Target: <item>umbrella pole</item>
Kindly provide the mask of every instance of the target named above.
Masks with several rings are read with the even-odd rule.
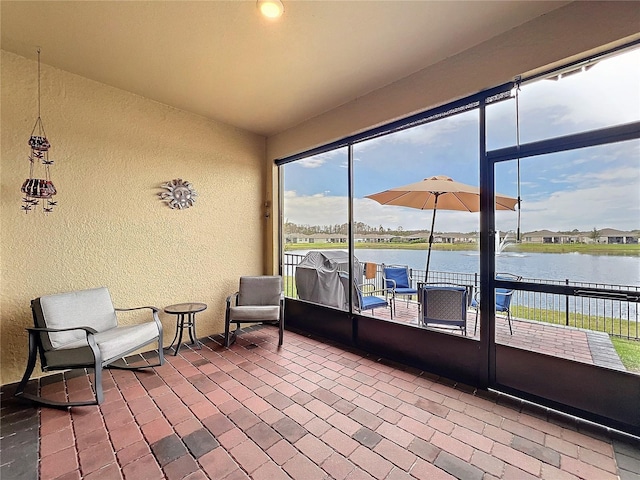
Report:
[[[433,240],[433,232],[435,223],[435,219],[437,211],[437,205],[438,201],[439,193],[435,193],[434,211],[433,212],[432,221],[429,240],[429,244],[428,253],[425,272],[425,277],[424,281],[427,282],[428,280],[428,275],[430,260],[432,246]]]

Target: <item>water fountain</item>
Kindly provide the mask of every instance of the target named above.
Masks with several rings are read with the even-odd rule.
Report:
[[[500,231],[498,230],[495,237],[496,244],[495,251],[496,256],[505,256],[520,257],[524,257],[525,255],[521,253],[511,252],[505,251],[506,248],[511,245],[516,243],[515,232],[512,230],[507,231],[502,239],[500,237]]]

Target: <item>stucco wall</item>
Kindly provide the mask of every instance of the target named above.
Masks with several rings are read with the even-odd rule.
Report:
[[[41,295],[107,285],[117,307],[152,305],[163,307],[177,302],[196,301],[208,303],[208,309],[197,316],[198,336],[223,332],[225,296],[236,290],[239,274],[263,274],[265,170],[265,139],[42,64],[42,119],[51,144],[52,178],[58,190],[56,210],[47,216],[40,211],[22,213],[20,188],[29,171],[27,142],[37,115],[37,62],[2,51],[1,92],[1,285],[0,321],[1,333],[1,384],[10,383],[20,379],[26,362],[27,338],[25,327],[32,325],[29,300]],[[194,206],[185,210],[172,210],[158,199],[161,184],[176,177],[191,181],[199,196]],[[173,338],[176,317],[162,314],[161,319],[165,328],[165,344]],[[122,323],[136,322],[134,315],[122,317]]]

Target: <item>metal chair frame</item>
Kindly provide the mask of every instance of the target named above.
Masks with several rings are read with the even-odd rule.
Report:
[[[384,288],[391,292],[392,300],[395,309],[396,308],[395,301],[395,297],[406,297],[407,307],[411,298],[411,297],[415,295],[418,303],[419,311],[421,310],[421,304],[418,293],[418,289],[413,287],[414,282],[411,274],[412,272],[408,265],[390,265],[382,264],[382,275]],[[406,271],[407,287],[397,287],[398,281],[393,278],[388,278],[387,273],[388,268],[399,271]]]
[[[256,323],[277,324],[279,329],[279,346],[283,345],[284,323],[284,312],[285,308],[284,293],[282,286],[282,277],[278,276],[256,276],[254,277],[246,276],[240,278],[240,289],[226,298],[225,324],[224,345],[228,347],[237,340],[237,331],[242,323]],[[277,320],[273,320],[265,318],[259,318],[259,311],[260,307],[276,306],[276,304],[269,302],[263,302],[253,305],[244,303],[242,306],[241,294],[243,290],[243,279],[247,279],[251,282],[266,282],[275,281],[276,278],[280,280],[280,292],[278,299],[279,315]],[[256,311],[258,316],[250,318],[232,318],[232,306],[257,307]],[[236,324],[236,330],[231,333],[230,329],[231,322]]]
[[[510,305],[514,291],[513,289],[497,288],[495,289],[496,305],[496,312],[506,313],[510,334],[513,335],[513,331],[511,318]],[[473,300],[471,303],[471,307],[475,309],[475,313],[474,336],[477,331],[478,316],[480,307],[480,292],[476,292]],[[514,274],[506,273],[496,273],[496,279],[502,280],[519,281],[523,278],[522,277]]]
[[[390,316],[393,320],[394,308],[393,304],[389,302],[387,297],[388,293],[388,289],[377,289],[373,283],[366,283],[358,284],[355,280],[352,282],[353,290],[354,308],[360,312],[364,310],[372,310],[372,312],[377,308],[385,307],[390,307]],[[341,281],[345,289],[345,298],[348,298],[348,293],[346,290],[349,279],[347,272],[338,272]],[[377,300],[370,302],[366,300],[372,298]],[[377,296],[382,293],[383,297]]]

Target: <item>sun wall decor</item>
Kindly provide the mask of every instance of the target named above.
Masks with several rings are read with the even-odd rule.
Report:
[[[50,176],[50,167],[54,162],[49,159],[48,153],[51,146],[46,135],[41,117],[40,86],[40,49],[38,49],[38,116],[34,126],[28,143],[30,147],[31,151],[28,159],[30,163],[29,177],[24,182],[21,188],[21,192],[25,194],[22,200],[22,205],[21,209],[27,213],[35,208],[42,200],[42,208],[44,213],[48,213],[52,212],[57,203],[52,200],[53,195],[57,193]],[[44,174],[40,178],[34,177],[34,169],[44,170]]]
[[[197,195],[191,183],[178,178],[162,184],[161,187],[168,190],[167,192],[162,192],[158,194],[161,199],[167,203],[170,208],[175,209],[186,209],[193,205],[196,199]]]

